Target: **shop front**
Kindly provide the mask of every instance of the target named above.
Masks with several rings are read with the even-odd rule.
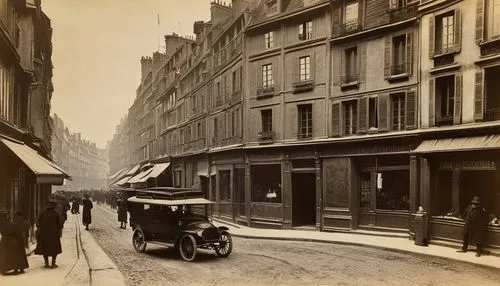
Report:
[[[425,141],[415,150],[419,155],[422,169],[421,184],[422,200],[429,216],[429,235],[431,243],[448,242],[462,243],[462,229],[464,225],[463,214],[474,196],[480,197],[482,206],[489,215],[490,221],[495,217],[500,217],[500,169],[500,144],[496,147],[496,141],[500,142],[498,135],[481,136],[447,139],[440,139]],[[500,226],[490,225],[486,227],[487,247],[500,249]]]
[[[327,147],[322,150],[322,205],[321,224],[321,230],[343,230],[362,229],[376,231],[386,231],[404,233],[411,233],[412,214],[416,212],[418,199],[417,188],[418,169],[415,158],[410,155],[411,150],[418,145],[418,138],[414,137],[390,139],[381,139]]]

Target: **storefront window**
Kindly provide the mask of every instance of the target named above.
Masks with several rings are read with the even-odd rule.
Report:
[[[496,171],[460,171],[460,214],[461,216],[475,195],[476,196],[480,197],[482,206],[486,211],[490,215],[498,218],[500,215],[500,191],[498,187],[499,180]]]
[[[230,170],[222,170],[224,171],[219,171],[219,175],[220,181],[219,185],[220,189],[220,200],[223,201],[229,201],[231,200],[230,193]]]
[[[366,210],[370,209],[371,197],[371,187],[370,189],[371,181],[370,172],[363,172],[362,174],[361,172],[360,185],[360,208]]]
[[[260,165],[252,166],[251,169],[252,195],[252,202],[258,202],[281,203],[281,165],[277,164],[272,165]]]
[[[214,175],[213,174],[210,178],[211,189],[210,192],[210,200],[214,202],[216,201],[216,185],[216,176]]]
[[[409,170],[396,170],[394,171],[384,171],[379,173],[377,180],[376,205],[377,209],[388,210],[409,210]]]

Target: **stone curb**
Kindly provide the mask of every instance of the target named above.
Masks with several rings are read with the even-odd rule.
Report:
[[[85,259],[86,269],[88,276],[88,285],[105,285],[122,286],[126,285],[123,276],[115,264],[97,243],[89,231],[79,231],[79,246],[83,255],[80,256],[80,259]],[[77,229],[80,228],[78,220],[76,223],[78,225]]]

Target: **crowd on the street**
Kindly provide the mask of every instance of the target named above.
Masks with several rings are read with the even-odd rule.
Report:
[[[127,218],[127,205],[126,200],[127,196],[114,191],[94,190],[83,190],[79,192],[71,192],[59,191],[51,195],[36,221],[36,227],[35,234],[37,243],[34,254],[43,256],[44,260],[44,267],[53,269],[58,267],[57,263],[57,256],[62,253],[61,240],[63,227],[68,217],[67,212],[71,211],[72,214],[76,215],[80,214],[80,206],[82,206],[82,223],[87,231],[92,222],[92,218],[91,211],[93,207],[93,199],[98,205],[106,204],[112,209],[116,209],[121,228],[126,228]],[[30,227],[28,222],[22,212],[11,213],[5,210],[0,210],[0,273],[3,275],[14,275],[22,273],[29,267],[25,249],[28,249],[29,233]]]

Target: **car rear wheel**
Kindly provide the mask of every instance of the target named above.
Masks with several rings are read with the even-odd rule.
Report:
[[[233,246],[232,241],[231,235],[226,231],[221,231],[218,244],[215,248],[216,254],[222,257],[228,257],[232,251]]]
[[[180,255],[181,255],[182,259],[189,262],[194,260],[196,256],[197,250],[197,246],[195,238],[191,235],[189,234],[185,234],[180,238],[178,247]]]
[[[140,253],[144,252],[146,247],[145,235],[142,229],[140,228],[136,228],[134,231],[132,238],[132,240],[133,246],[136,251]]]

